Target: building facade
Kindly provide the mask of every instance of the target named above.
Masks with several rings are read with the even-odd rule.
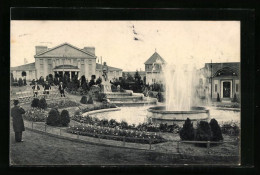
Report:
[[[163,71],[163,67],[166,63],[166,62],[155,50],[155,53],[144,63],[145,65],[146,80],[146,84],[161,83],[159,84],[163,83],[164,79]]]
[[[236,93],[236,96],[239,100],[241,91],[240,88],[240,63],[238,62],[229,62],[225,63],[206,63],[204,67],[200,70],[200,75],[204,75],[200,77],[200,81],[204,81],[203,82],[208,90],[208,95],[213,99],[211,100],[216,101],[218,97],[223,101],[230,101],[234,96]]]
[[[36,46],[35,51],[35,62],[25,65],[14,67],[11,68],[11,73],[13,73],[14,78],[20,78],[21,73],[24,71],[28,72],[27,77],[26,75],[27,80],[38,79],[42,76],[44,78],[50,74],[55,75],[61,76],[65,74],[72,78],[76,75],[79,79],[83,75],[85,75],[86,79],[91,79],[91,75],[96,75],[97,78],[102,75],[102,68],[101,64],[96,63],[95,47],[85,47],[82,49],[76,47],[68,43],[65,43],[52,48],[44,46]],[[118,78],[122,76],[122,69],[107,66],[108,68],[108,76],[111,78],[117,77]]]

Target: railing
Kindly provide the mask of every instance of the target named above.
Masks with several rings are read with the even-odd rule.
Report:
[[[181,141],[177,141],[177,145],[176,149],[179,154],[180,152],[180,143],[186,143],[197,144],[201,144],[199,143],[203,144],[207,144],[207,151],[209,155],[210,153],[210,144],[217,144],[232,143],[237,143],[238,145],[238,140],[236,141],[183,141],[179,140]]]

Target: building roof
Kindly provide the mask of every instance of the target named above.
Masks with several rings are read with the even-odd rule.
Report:
[[[19,66],[13,67],[10,68],[11,71],[23,71],[36,70],[35,67],[35,62],[31,63]]]
[[[109,71],[122,71],[122,69],[109,66],[107,66]],[[101,69],[101,64],[97,63],[96,64],[96,69],[102,70]]]
[[[58,66],[57,66],[53,69],[64,69],[62,68],[67,69],[80,69],[76,66],[70,65],[60,65]]]
[[[166,63],[166,61],[156,52],[143,64],[152,64],[158,60],[160,60],[164,63]]]
[[[136,71],[123,71],[123,73],[128,74],[129,73],[131,75],[135,75]],[[146,72],[144,71],[138,71],[139,75],[145,76],[146,74]]]
[[[202,70],[203,68],[205,72],[207,69],[210,73],[211,69],[211,64],[212,64],[212,76],[216,74],[218,71],[223,70],[232,70],[238,75],[240,75],[240,62],[224,62],[226,63],[205,63],[204,69],[203,67]],[[210,74],[209,76],[211,76]]]
[[[40,57],[47,53],[59,48],[63,47],[64,46],[68,46],[80,52],[88,55],[94,58],[96,58],[96,57],[95,55],[91,53],[86,51],[86,50],[78,48],[70,44],[65,42],[66,43],[64,43],[52,48],[49,48],[45,51],[39,53],[34,56],[35,57]]]

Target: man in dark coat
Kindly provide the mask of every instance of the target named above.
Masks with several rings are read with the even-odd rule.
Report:
[[[49,94],[49,91],[51,88],[50,84],[49,84],[47,80],[44,85],[44,94]]]
[[[22,113],[23,114],[25,113],[24,109],[19,106],[18,107],[19,102],[18,100],[14,100],[14,106],[11,110],[11,115],[13,119],[13,129],[15,133],[15,138],[16,142],[20,142],[24,141],[22,139],[22,132],[25,131],[24,122],[22,117]]]
[[[65,88],[62,82],[60,82],[59,89],[61,96],[62,98],[62,96],[65,97],[64,90]]]

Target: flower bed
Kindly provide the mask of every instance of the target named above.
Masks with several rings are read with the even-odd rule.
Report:
[[[221,128],[222,133],[225,134],[232,136],[238,136],[240,132],[239,125],[238,123],[234,122],[230,121],[232,122],[227,122],[223,124],[220,126]]]
[[[72,101],[65,101],[61,100],[61,101],[48,104],[47,107],[50,108],[59,108],[59,109],[71,107],[76,107],[80,105],[76,102]]]
[[[78,122],[87,124],[92,125],[104,127],[113,128],[125,129],[129,129],[137,131],[154,132],[162,132],[179,133],[179,132],[180,127],[177,125],[157,124],[147,123],[143,123],[136,126],[134,124],[130,125],[128,125],[128,123],[124,121],[118,122],[116,120],[112,119],[108,121],[107,119],[101,119],[101,120],[95,117],[87,116],[84,117],[78,113],[78,114],[73,116],[72,119]]]
[[[85,126],[76,126],[70,127],[66,130],[70,133],[76,134],[93,137],[104,139],[107,139],[121,141],[138,143],[147,144],[151,143],[152,144],[166,142],[166,140],[160,136],[155,133],[154,134],[146,132],[137,131],[129,130],[116,129],[114,128],[94,126],[92,125],[89,125]]]
[[[114,104],[108,103],[107,104],[95,105],[88,106],[84,107],[80,107],[80,109],[75,112],[77,113],[85,113],[91,111],[103,109],[116,108],[118,107]]]
[[[44,110],[39,108],[32,108],[27,111],[26,112],[24,115],[24,119],[29,121],[38,122],[45,122],[46,119],[48,114],[47,115],[47,111]]]

